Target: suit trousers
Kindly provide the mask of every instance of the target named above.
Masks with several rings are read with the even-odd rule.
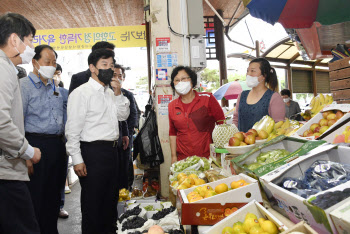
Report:
[[[118,147],[120,157],[119,158],[119,187],[120,185],[119,189],[125,188],[128,189],[129,187],[129,180],[132,178],[129,178],[130,174],[130,171],[131,151],[129,147],[125,150],[122,149],[122,147]]]
[[[79,178],[81,186],[81,201],[82,223],[82,234],[98,234],[116,233],[117,210],[118,194],[119,196],[118,185],[119,167],[118,148],[111,145],[90,143],[86,142],[81,142],[81,152],[87,171],[87,176]]]
[[[35,216],[34,209],[31,199],[29,191],[24,181],[0,180],[0,234],[40,234],[40,229]]]
[[[40,149],[42,154],[41,159],[38,164],[34,164],[34,174],[30,176],[30,180],[27,184],[30,192],[39,226],[42,234],[58,234],[57,225],[58,216],[60,208],[61,196],[60,191],[65,181],[65,177],[66,173],[65,168],[67,158],[66,154],[65,145],[63,138],[58,136],[54,137],[36,136],[26,134],[26,138],[31,145]]]

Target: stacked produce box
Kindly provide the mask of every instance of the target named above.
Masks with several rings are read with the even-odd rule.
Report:
[[[333,95],[334,100],[338,103],[346,103],[350,104],[350,62],[349,64],[350,58],[345,58],[341,60],[339,60],[329,64],[330,74],[329,72],[330,80],[330,88]]]

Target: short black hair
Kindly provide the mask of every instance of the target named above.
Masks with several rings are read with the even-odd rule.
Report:
[[[51,46],[47,45],[38,45],[40,46],[36,46],[35,49],[35,54],[33,58],[33,59],[38,60],[41,58],[41,52],[45,49],[47,48],[48,49],[52,50],[54,53],[56,58],[56,60],[58,56],[54,49]]]
[[[123,74],[125,74],[125,69],[122,65],[118,64],[114,64],[114,68],[119,69],[121,69]]]
[[[175,76],[177,75],[179,71],[183,70],[188,74],[191,79],[191,81],[194,88],[197,84],[197,76],[196,72],[193,71],[190,67],[184,66],[178,66],[174,68],[171,75],[171,86],[175,91],[174,80]]]
[[[0,16],[0,47],[4,47],[7,43],[9,38],[12,33],[16,33],[23,42],[24,38],[24,37],[32,35],[35,36],[36,30],[31,22],[23,16],[19,14],[15,13],[6,13]]]
[[[93,50],[88,57],[88,65],[93,64],[95,67],[97,63],[100,59],[107,59],[111,57],[113,58],[113,62],[115,63],[114,57],[115,55],[113,51],[106,49],[96,49],[98,50]]]
[[[280,92],[281,94],[281,96],[288,95],[286,96],[291,97],[291,93],[290,90],[286,89],[284,89]]]
[[[113,50],[115,49],[115,45],[111,43],[105,41],[101,41],[96,43],[92,46],[92,51],[99,49],[109,49]]]
[[[63,71],[61,65],[57,63],[56,66],[56,71],[61,71],[62,74]]]
[[[16,66],[17,71],[18,69],[18,74],[17,75],[19,79],[26,77],[27,77],[27,73],[25,69],[19,66]]]

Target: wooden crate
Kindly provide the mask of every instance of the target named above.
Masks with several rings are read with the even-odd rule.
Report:
[[[333,99],[339,103],[350,103],[350,56],[349,58],[345,58],[334,62],[329,64],[330,74],[329,72],[330,82],[330,88],[333,95]]]

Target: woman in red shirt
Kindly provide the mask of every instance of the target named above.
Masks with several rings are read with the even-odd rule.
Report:
[[[210,153],[209,148],[210,143],[212,143],[212,132],[215,126],[215,122],[225,119],[222,109],[218,102],[212,94],[207,92],[197,92],[193,90],[197,83],[197,74],[188,67],[178,66],[173,71],[171,75],[171,86],[179,95],[179,97],[171,102],[168,107],[169,113],[169,123],[170,127],[169,131],[172,163],[194,155],[209,158]]]

